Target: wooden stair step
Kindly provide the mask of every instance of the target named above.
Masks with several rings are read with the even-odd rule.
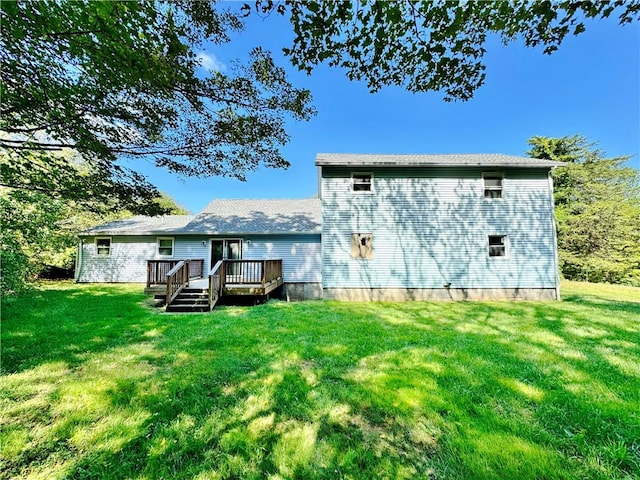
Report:
[[[166,309],[167,312],[205,312],[209,311],[209,293],[208,289],[198,288],[184,288],[176,297]]]
[[[173,305],[208,305],[208,299],[195,299],[181,298],[177,298],[170,304]]]
[[[187,298],[179,298],[181,299],[176,298],[172,303],[171,301],[171,305],[209,305],[209,300],[200,298],[196,300],[192,300]]]
[[[208,293],[203,294],[197,293],[189,293],[185,294],[181,293],[175,298],[178,299],[191,299],[195,300],[202,299],[208,299]]]

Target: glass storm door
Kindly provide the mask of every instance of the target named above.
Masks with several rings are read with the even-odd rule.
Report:
[[[225,259],[241,259],[241,240],[237,239],[232,240],[225,240],[226,246],[226,254]]]
[[[219,261],[225,259],[242,259],[242,239],[215,239],[211,241],[211,268]],[[239,265],[234,265],[231,272],[227,272],[230,274],[238,274],[234,271],[239,268]]]

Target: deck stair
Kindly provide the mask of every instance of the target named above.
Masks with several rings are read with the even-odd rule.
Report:
[[[246,259],[229,259],[219,260],[206,275],[202,270],[203,259],[192,260],[187,259],[178,261],[165,262],[158,260],[149,260],[146,292],[155,294],[156,299],[163,300],[167,312],[210,312],[225,296],[228,301],[234,298],[255,299],[265,301],[269,296],[283,285],[282,266],[282,259],[264,259],[260,260]]]
[[[166,308],[166,312],[205,312],[209,311],[209,296],[208,289],[196,288],[183,288],[180,292]]]

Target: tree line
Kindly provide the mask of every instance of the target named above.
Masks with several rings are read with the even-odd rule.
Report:
[[[531,149],[526,153],[533,157],[565,162],[566,165],[553,170],[555,208],[557,227],[560,272],[564,278],[583,281],[617,283],[640,286],[640,171],[625,165],[629,157],[608,158],[604,152],[582,135],[575,135],[555,138],[536,136],[528,140]]]

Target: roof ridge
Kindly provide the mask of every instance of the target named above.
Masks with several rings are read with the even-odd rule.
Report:
[[[535,157],[529,157],[521,155],[512,154],[497,152],[469,152],[455,153],[451,152],[443,153],[350,153],[328,152],[321,152],[316,154],[319,156],[324,155],[347,156],[394,156],[398,157],[403,156],[464,156],[468,155],[479,156],[510,156],[514,157],[535,159]]]
[[[335,166],[358,167],[362,166],[399,167],[486,167],[546,168],[551,168],[563,165],[563,163],[549,160],[503,153],[452,153],[430,154],[369,154],[347,153],[318,153],[315,162],[316,166]]]
[[[310,200],[314,200],[319,197],[296,198],[288,197],[278,197],[276,198],[220,198],[210,200],[212,201],[270,201],[276,201],[293,200],[297,201]]]

